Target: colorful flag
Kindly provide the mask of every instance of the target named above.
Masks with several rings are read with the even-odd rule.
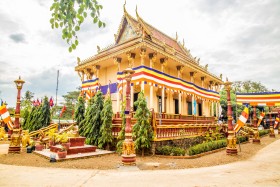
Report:
[[[66,106],[64,105],[61,111],[60,116],[61,118],[63,114],[66,110]]]
[[[54,103],[52,98],[51,96],[49,103],[50,107],[53,107],[54,105]]]
[[[260,117],[258,121],[257,126],[259,126],[261,122],[265,115],[265,113],[263,112],[261,112]]]
[[[237,134],[238,133],[240,129],[244,126],[249,116],[248,113],[248,109],[249,108],[245,107],[240,116],[234,128],[234,130]]]
[[[276,117],[274,125],[274,128],[276,128],[279,122],[279,117]]]
[[[4,122],[5,123],[6,123],[9,129],[12,130],[13,128],[13,126],[11,118],[9,113],[5,105],[1,106],[0,107],[0,115]]]

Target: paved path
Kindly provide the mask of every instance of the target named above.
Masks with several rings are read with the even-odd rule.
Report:
[[[280,186],[280,161],[279,157],[280,153],[280,140],[277,140],[263,149],[254,157],[246,161],[237,162],[225,165],[204,168],[200,168],[177,170],[137,171],[135,168],[123,168],[120,170],[86,170],[70,169],[48,168],[41,168],[20,166],[0,165],[0,186],[72,186],[119,186],[123,187],[127,186],[131,187],[138,186],[142,186],[146,187],[153,186],[234,186]]]

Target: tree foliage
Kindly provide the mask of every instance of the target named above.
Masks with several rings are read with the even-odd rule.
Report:
[[[136,112],[135,117],[137,120],[136,124],[133,126],[133,130],[132,135],[135,139],[135,146],[136,150],[142,150],[142,156],[144,156],[144,150],[150,148],[152,143],[153,137],[153,132],[152,127],[150,123],[150,116],[151,114],[147,106],[147,104],[143,91],[141,91],[138,96],[138,98],[136,102],[133,104],[138,107],[137,108]]]
[[[102,124],[101,119],[101,112],[103,108],[103,99],[102,92],[100,91],[98,91],[94,97],[94,101],[92,105],[88,106],[89,107],[87,110],[85,118],[82,122],[82,126],[80,130],[80,133],[81,135],[86,137],[89,144],[98,145],[98,139],[100,136],[99,131],[100,133],[100,128]]]
[[[105,27],[105,23],[100,20],[100,10],[104,7],[95,0],[54,0],[53,4],[51,5],[50,10],[52,13],[51,17],[50,22],[52,29],[56,28],[56,29],[60,27],[62,30],[62,39],[66,40],[66,42],[70,45],[68,50],[71,52],[76,49],[79,43],[77,33],[79,31],[82,24],[87,17],[91,17],[93,24],[97,24],[99,28],[101,27]]]
[[[45,127],[49,125],[51,121],[51,116],[50,107],[48,99],[49,98],[45,96],[44,99],[43,103],[40,105],[42,105],[41,108],[41,113],[39,119],[40,123],[41,121],[42,127]]]
[[[100,136],[98,140],[98,144],[99,148],[104,148],[105,144],[106,145],[106,149],[109,150],[109,144],[112,143],[113,139],[112,130],[112,125],[113,113],[112,102],[111,97],[107,97],[107,98],[105,101],[104,106],[101,113],[101,118],[102,124],[100,130]]]
[[[122,151],[122,148],[123,142],[125,138],[125,130],[126,124],[125,111],[126,101],[124,100],[122,104],[122,106],[121,110],[120,115],[122,119],[122,124],[121,129],[118,135],[117,140],[118,138],[117,147],[116,145],[117,149],[116,152],[119,153],[123,152]]]
[[[80,93],[80,91],[70,91],[72,92],[67,92],[67,94],[62,96],[64,98],[65,102],[61,103],[68,109],[63,113],[63,118],[69,119],[73,119],[74,116],[73,116],[75,108],[76,103],[77,105],[79,95]]]
[[[85,112],[85,99],[84,101],[83,97],[79,97],[78,100],[78,101],[75,112],[74,117],[78,126],[80,127],[80,124],[83,119],[84,121],[85,116],[84,118]]]
[[[21,100],[21,117],[23,118],[23,122],[22,125],[23,129],[27,129],[26,124],[28,117],[32,109],[32,100],[34,96],[34,93],[30,92],[32,91],[27,90]]]

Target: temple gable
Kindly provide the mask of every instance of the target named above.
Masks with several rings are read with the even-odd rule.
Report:
[[[120,38],[118,42],[119,43],[125,42],[126,41],[137,36],[136,32],[134,31],[131,25],[129,25],[126,21],[125,27],[124,25],[123,31],[120,36]]]

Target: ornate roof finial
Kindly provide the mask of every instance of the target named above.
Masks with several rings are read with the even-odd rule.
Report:
[[[183,38],[183,43],[182,45],[184,48],[185,42]]]
[[[137,18],[138,17],[139,17],[137,9],[137,5],[136,4],[136,9],[135,10]]]
[[[178,35],[176,30],[176,41],[178,41]]]
[[[126,7],[125,9],[126,4],[126,0],[125,1],[125,2],[123,6],[124,12],[126,14],[127,14]]]

